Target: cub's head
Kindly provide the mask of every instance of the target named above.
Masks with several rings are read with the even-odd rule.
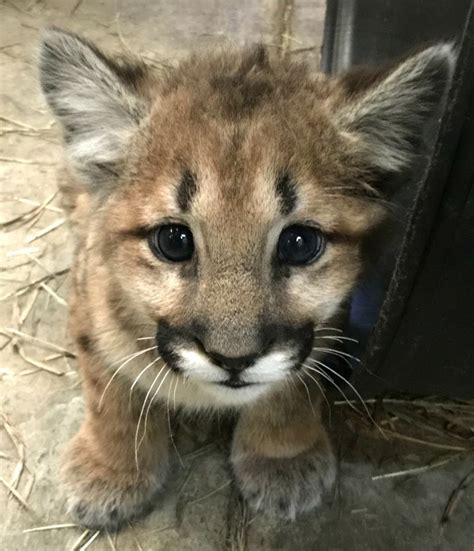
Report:
[[[295,374],[311,351],[316,330],[333,323],[362,270],[364,244],[369,234],[384,220],[387,201],[422,149],[422,126],[439,104],[449,81],[454,56],[450,45],[433,46],[394,67],[362,79],[347,75],[334,79],[311,73],[305,65],[271,58],[263,48],[190,57],[175,68],[154,72],[142,64],[110,59],[85,40],[69,33],[53,30],[45,34],[41,55],[41,82],[47,100],[63,126],[66,152],[72,170],[96,203],[90,222],[91,238],[105,268],[110,306],[135,341],[143,326],[153,327],[159,352],[171,371],[199,385],[219,402],[233,404],[252,399]]]

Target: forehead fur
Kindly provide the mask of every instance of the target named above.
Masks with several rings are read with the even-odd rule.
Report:
[[[369,180],[382,180],[379,172],[399,172],[407,168],[420,151],[420,128],[443,96],[453,65],[454,54],[451,45],[442,44],[429,48],[374,78],[363,79],[369,84],[360,86],[361,79],[343,78],[330,79],[320,74],[314,74],[303,64],[270,56],[262,46],[242,51],[224,51],[191,56],[176,66],[159,72],[130,60],[113,60],[82,38],[74,34],[52,29],[45,34],[40,55],[41,83],[48,102],[63,124],[66,150],[71,166],[92,191],[106,197],[118,182],[132,179],[145,151],[158,171],[174,157],[176,164],[191,163],[190,158],[215,156],[215,164],[220,167],[233,165],[234,173],[238,173],[246,148],[263,161],[277,151],[280,164],[294,162],[297,171],[307,169],[315,174],[324,170],[326,183],[342,177],[360,193],[374,190]]]
[[[329,155],[342,141],[339,133],[332,123],[327,102],[336,103],[338,96],[338,84],[319,74],[311,74],[306,65],[267,56],[262,46],[242,52],[224,51],[203,57],[193,56],[183,62],[158,83],[157,96],[151,116],[151,123],[156,133],[164,135],[167,148],[171,145],[165,136],[177,131],[179,135],[172,135],[175,144],[185,143],[186,149],[211,148],[204,152],[216,157],[220,154],[231,163],[233,171],[238,169],[238,156],[228,155],[237,152],[247,155],[249,161],[261,161],[262,155],[279,154],[282,162],[289,163],[296,153],[301,157],[306,157],[305,163],[320,163],[322,155]]]
[[[311,75],[306,64],[277,58],[269,55],[261,45],[241,51],[223,50],[213,54],[202,56],[194,55],[185,60],[176,69],[171,69],[161,82],[161,95],[166,96],[186,88],[200,104],[199,108],[228,120],[239,121],[246,117],[252,116],[272,103],[305,98],[311,99],[311,103],[328,97],[335,85],[321,74]]]
[[[281,196],[283,182],[290,183],[293,204],[303,201],[312,208],[308,219],[317,219],[332,212],[333,218],[352,217],[352,225],[361,219],[360,206],[365,212],[365,228],[372,226],[368,211],[373,210],[373,201],[391,193],[391,186],[422,150],[422,125],[443,95],[453,62],[452,48],[448,45],[434,46],[375,76],[355,79],[349,76],[331,79],[308,68],[305,64],[272,56],[261,46],[243,50],[228,50],[191,56],[175,66],[159,72],[140,64],[140,70],[134,69],[135,61],[113,61],[85,40],[70,33],[53,30],[45,35],[41,56],[41,76],[43,89],[50,104],[63,123],[66,151],[72,168],[90,189],[103,201],[113,195],[144,204],[133,210],[139,224],[141,213],[148,213],[144,225],[153,221],[148,211],[155,209],[156,217],[180,214],[190,205],[190,196],[214,195],[219,201],[207,201],[207,215],[220,211],[224,217],[236,207],[258,217],[269,205],[269,197]]]
[[[261,47],[242,52],[225,51],[206,57],[193,56],[181,63],[177,68],[171,69],[155,83],[155,99],[149,115],[136,139],[134,170],[127,177],[156,182],[162,180],[179,182],[183,174],[191,173],[203,182],[210,175],[222,189],[231,188],[234,195],[248,196],[248,185],[261,173],[274,183],[286,172],[291,172],[292,179],[312,181],[316,178],[328,185],[341,182],[342,178],[350,177],[351,161],[347,143],[332,123],[328,103],[337,101],[339,86],[322,75],[311,74],[306,65],[268,57]]]

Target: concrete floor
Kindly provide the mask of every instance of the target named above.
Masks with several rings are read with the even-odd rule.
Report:
[[[10,550],[96,549],[216,550],[227,549],[270,550],[429,550],[434,549],[473,550],[468,520],[474,518],[473,489],[467,486],[442,534],[439,525],[449,497],[473,466],[472,456],[458,451],[471,441],[443,432],[421,438],[439,443],[435,446],[395,439],[384,440],[357,415],[349,415],[346,406],[333,407],[332,432],[340,463],[340,474],[335,490],[320,510],[289,525],[249,513],[233,487],[225,457],[228,438],[225,423],[218,427],[197,427],[183,422],[176,439],[184,463],[176,460],[167,493],[158,509],[149,518],[114,537],[89,533],[77,544],[84,531],[68,524],[57,479],[58,457],[65,443],[79,425],[83,408],[74,360],[43,347],[39,342],[28,342],[3,329],[0,335],[0,549]],[[67,269],[71,258],[71,239],[64,224],[41,236],[40,231],[61,223],[63,216],[55,196],[39,216],[28,215],[19,222],[5,224],[21,214],[49,199],[56,189],[55,164],[60,154],[59,133],[40,95],[33,58],[41,27],[53,24],[84,33],[105,48],[136,51],[152,59],[176,59],[190,49],[211,47],[228,42],[241,44],[258,39],[290,55],[304,56],[317,67],[325,9],[323,0],[177,0],[23,0],[0,1],[1,122],[0,147],[1,202],[0,328],[11,328],[70,349],[66,328],[67,274],[54,277],[47,275]],[[426,465],[441,458],[450,460],[441,466],[409,476],[373,480],[372,476]],[[24,532],[35,527],[65,524],[55,530]],[[405,436],[416,429],[411,422],[403,426]],[[35,284],[22,291],[23,286],[42,278],[45,285]],[[18,498],[10,495],[5,485],[16,488]]]

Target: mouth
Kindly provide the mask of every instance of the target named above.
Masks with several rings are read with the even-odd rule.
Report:
[[[250,383],[242,381],[232,380],[228,380],[218,383],[222,386],[224,386],[230,388],[238,389],[250,386],[252,386],[257,383]]]

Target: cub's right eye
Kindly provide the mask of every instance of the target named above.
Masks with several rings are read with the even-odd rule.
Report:
[[[158,227],[152,231],[148,238],[149,247],[154,254],[160,259],[172,262],[183,262],[188,260],[192,257],[194,250],[194,244],[192,232],[188,227],[180,224],[167,224]]]

